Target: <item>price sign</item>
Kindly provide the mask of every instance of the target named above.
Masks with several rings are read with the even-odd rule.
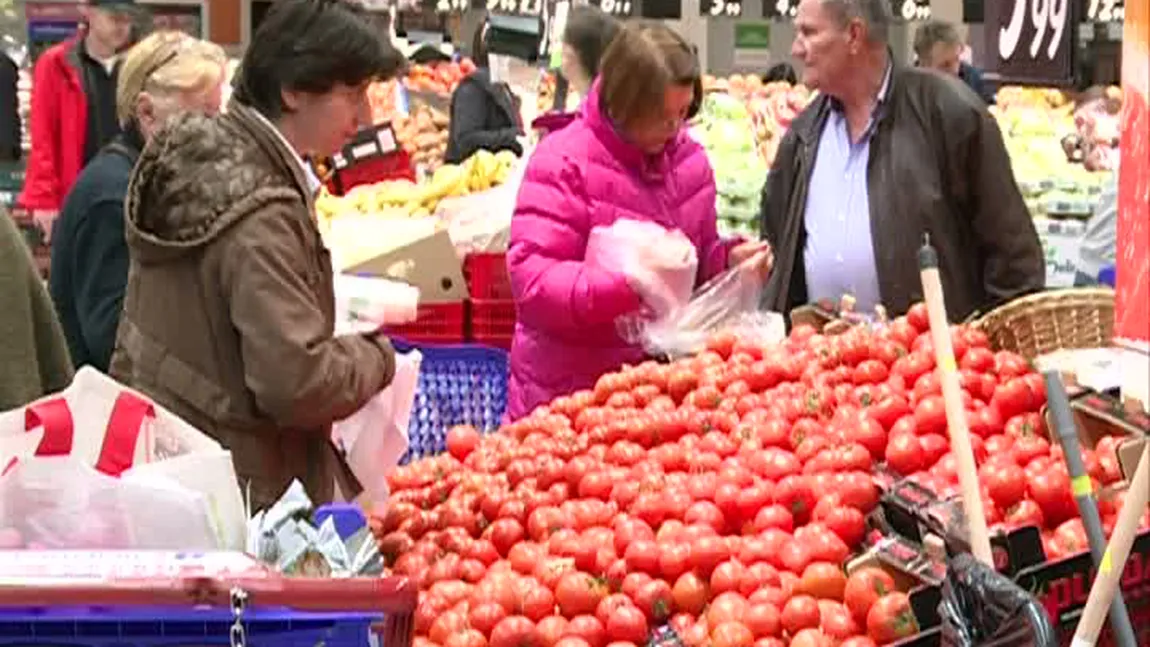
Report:
[[[536,17],[542,15],[543,11],[543,0],[486,0],[486,9],[490,12]]]
[[[465,11],[470,8],[470,0],[435,0],[435,11],[439,13],[457,13]]]
[[[932,15],[931,11],[930,0],[891,0],[892,4],[892,13],[896,18],[906,22],[925,21],[930,19]]]
[[[1000,0],[985,4],[990,51],[997,53],[997,74],[1006,82],[1034,85],[1063,85],[1073,80],[1074,16],[1072,0]]]
[[[738,17],[742,15],[743,11],[741,0],[700,0],[700,15],[706,17]]]
[[[802,0],[764,0],[764,17],[772,19],[777,19],[789,21],[796,17],[799,5]]]
[[[604,13],[621,18],[628,18],[635,15],[635,11],[638,0],[594,0],[593,4],[599,7]]]
[[[1086,19],[1091,22],[1123,22],[1125,18],[1124,9],[1124,0],[1088,0],[1087,14]]]

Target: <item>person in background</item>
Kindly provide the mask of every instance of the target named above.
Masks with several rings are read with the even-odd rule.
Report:
[[[0,336],[5,341],[0,346],[0,412],[22,406],[48,394],[60,391],[69,385],[74,374],[65,340],[50,298],[23,236],[10,214],[0,207],[0,303],[4,304],[0,318]]]
[[[1097,285],[1102,269],[1116,265],[1116,259],[1118,196],[1118,175],[1120,171],[1116,170],[1104,186],[1092,213],[1081,236],[1080,253],[1075,283],[1076,286]]]
[[[962,59],[965,46],[957,29],[953,24],[941,21],[929,21],[919,26],[915,33],[914,49],[918,66],[957,76],[988,105],[995,105],[995,95],[985,81],[980,70]]]
[[[785,82],[792,86],[798,84],[798,77],[795,68],[789,63],[784,62],[772,66],[763,77],[763,83]]]
[[[449,133],[445,157],[446,163],[460,163],[481,149],[496,152],[508,150],[522,156],[523,146],[520,140],[524,133],[520,111],[520,101],[506,83],[492,78],[487,47],[487,22],[477,28],[473,39],[472,58],[478,68],[462,80],[453,93],[451,99]]]
[[[77,36],[50,48],[38,59],[34,67],[30,115],[31,150],[27,166],[24,186],[17,203],[31,212],[43,231],[46,239],[50,239],[53,223],[65,197],[83,168],[119,131],[115,107],[117,55],[130,43],[135,9],[134,0],[88,0],[82,7],[84,24]]]
[[[327,0],[277,0],[255,33],[238,69],[233,98],[221,116],[185,113],[151,136],[131,176],[125,207],[125,231],[131,264],[110,372],[113,377],[143,393],[230,449],[240,481],[250,486],[255,509],[273,504],[295,478],[301,481],[314,501],[351,500],[360,488],[331,441],[331,424],[352,415],[389,384],[394,374],[394,351],[381,333],[336,335],[332,260],[317,227],[313,200],[321,184],[302,159],[305,155],[328,155],[338,150],[370,120],[367,90],[372,81],[392,79],[405,60],[370,24],[366,11],[351,2]]]
[[[844,294],[854,295],[860,313],[883,304],[892,315],[902,314],[923,297],[917,255],[926,233],[937,250],[950,321],[961,321],[973,313],[1045,287],[1045,262],[1038,235],[1015,181],[1003,140],[995,121],[977,96],[940,75],[895,63],[887,44],[892,18],[888,0],[803,0],[798,8],[792,55],[803,64],[803,82],[820,94],[796,119],[783,139],[763,191],[760,231],[775,252],[775,265],[764,295],[764,306],[780,313],[827,298],[836,304]]]
[[[599,75],[600,63],[604,53],[620,29],[620,22],[597,7],[589,5],[579,5],[571,9],[562,35],[561,62],[561,72],[570,84],[572,90],[578,93],[580,97],[586,97],[595,78]]]
[[[616,328],[616,318],[641,311],[645,301],[627,277],[584,263],[590,229],[624,218],[657,223],[683,231],[695,247],[699,261],[697,284],[765,250],[765,245],[718,238],[715,179],[703,148],[688,135],[684,124],[698,111],[702,96],[701,69],[693,49],[680,35],[664,25],[640,23],[624,25],[605,53],[599,75],[582,106],[581,118],[542,140],[529,160],[513,216],[507,261],[518,317],[511,353],[507,418],[514,421],[555,397],[593,386],[600,375],[645,358],[641,347],[623,340]]]
[[[124,231],[124,204],[131,172],[146,142],[168,121],[185,110],[212,114],[219,113],[226,62],[225,52],[217,45],[176,32],[165,31],[150,34],[126,55],[118,76],[117,113],[122,131],[86,166],[67,197],[57,223],[51,253],[50,288],[76,368],[87,365],[108,372],[120,315],[129,263]]]
[[[7,52],[0,51],[0,161],[12,161],[19,160],[22,156],[22,133],[18,94],[19,70],[18,66]]]

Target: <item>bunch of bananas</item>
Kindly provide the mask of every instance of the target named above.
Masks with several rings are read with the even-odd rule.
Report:
[[[496,154],[482,149],[460,164],[447,164],[438,168],[426,182],[416,183],[405,180],[393,180],[356,187],[343,196],[333,196],[324,190],[316,200],[317,216],[322,224],[342,215],[379,215],[383,217],[412,218],[425,217],[434,214],[441,201],[448,198],[459,197],[493,188],[506,182],[518,158],[508,150]]]

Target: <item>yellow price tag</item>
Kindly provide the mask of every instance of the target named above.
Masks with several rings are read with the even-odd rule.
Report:
[[[1089,475],[1084,475],[1073,478],[1071,482],[1073,495],[1077,497],[1088,495],[1092,492],[1092,481]]]
[[[947,355],[941,359],[940,369],[944,372],[952,373],[957,371],[957,364],[953,355]]]

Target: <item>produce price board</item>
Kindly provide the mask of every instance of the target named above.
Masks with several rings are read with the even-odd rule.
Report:
[[[604,12],[610,15],[621,18],[629,18],[637,15],[638,0],[592,0],[591,4],[598,7]]]
[[[1116,22],[1120,23],[1124,21],[1125,13],[1124,0],[1088,0],[1085,19],[1090,22]]]
[[[892,14],[896,19],[908,22],[929,20],[932,15],[930,5],[930,0],[890,0]],[[792,20],[796,17],[801,0],[763,0],[763,14],[766,19]]]
[[[1071,0],[998,0],[985,6],[989,51],[993,53],[995,71],[1002,81],[1024,85],[1060,86],[1072,82],[1074,74],[1074,38],[1078,3]]]
[[[743,5],[741,0],[700,0],[700,15],[707,17],[739,17],[743,15]]]
[[[478,0],[472,3],[473,8],[485,9],[490,12],[531,17],[542,16],[544,8],[544,0]]]
[[[458,13],[467,10],[470,6],[469,0],[435,0],[434,8],[437,13]]]

